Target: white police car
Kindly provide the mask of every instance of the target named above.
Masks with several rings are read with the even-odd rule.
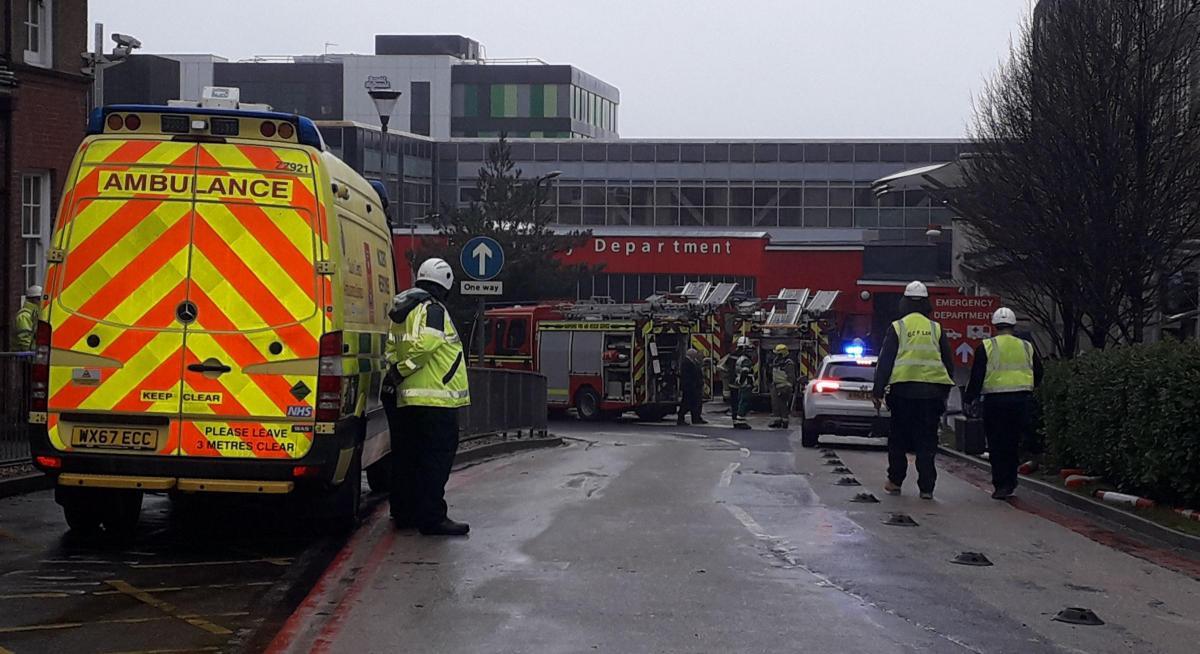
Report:
[[[877,414],[872,398],[877,357],[852,354],[826,356],[822,362],[819,374],[805,386],[803,397],[802,447],[816,447],[820,435],[853,436],[887,438],[886,426],[889,415],[885,404]]]

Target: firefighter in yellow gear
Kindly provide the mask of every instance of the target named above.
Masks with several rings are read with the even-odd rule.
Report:
[[[963,397],[965,405],[973,405],[982,398],[982,416],[988,444],[993,483],[992,499],[1005,500],[1012,496],[1017,486],[1020,448],[1023,442],[1032,446],[1034,415],[1034,388],[1041,382],[1042,364],[1032,343],[1015,335],[1016,315],[1010,308],[1002,307],[993,314],[992,323],[996,329],[996,336],[983,341],[976,349],[969,383]]]
[[[774,420],[769,424],[769,428],[788,428],[797,377],[797,368],[795,360],[791,356],[787,344],[779,343],[773,348],[774,355],[770,365],[771,381],[771,401]]]
[[[389,370],[381,392],[381,401],[396,408],[388,410],[392,447],[393,481],[390,502],[392,516],[398,528],[416,527],[425,535],[466,535],[470,525],[448,519],[444,488],[458,447],[458,409],[470,404],[466,360],[461,341],[444,302],[453,286],[454,276],[451,266],[442,259],[433,258],[424,262],[419,268],[415,287],[395,296],[389,314],[393,322],[386,354]]]
[[[24,302],[16,315],[11,336],[11,350],[15,352],[27,352],[33,350],[36,330],[40,317],[40,307],[43,291],[42,287],[34,285],[28,288],[25,294]]]
[[[940,324],[930,318],[932,310],[927,287],[921,282],[915,281],[907,285],[900,303],[901,319],[894,322],[886,334],[878,358],[873,396],[876,407],[880,406],[885,396],[891,416],[891,427],[888,442],[888,479],[884,486],[886,492],[893,495],[900,493],[908,469],[907,452],[915,451],[919,494],[922,499],[932,499],[936,480],[935,457],[938,445],[938,423],[944,411],[949,393],[954,384],[952,377],[953,363],[949,342]]]

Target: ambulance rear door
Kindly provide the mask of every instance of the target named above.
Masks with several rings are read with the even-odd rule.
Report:
[[[318,159],[299,145],[229,142],[200,144],[197,156],[194,211],[187,291],[191,319],[187,323],[183,350],[180,454],[188,456],[278,459],[300,458],[309,451],[314,436],[319,346],[328,318],[332,319],[333,301],[328,275],[317,274],[317,262],[328,256],[328,231],[316,184]]]
[[[57,449],[129,455],[172,454],[178,445],[184,331],[180,316],[186,314],[192,204],[191,185],[198,151],[197,144],[154,138],[100,136],[84,142],[78,154],[74,179],[68,180],[47,273],[48,321],[52,327],[48,405],[48,434]]]

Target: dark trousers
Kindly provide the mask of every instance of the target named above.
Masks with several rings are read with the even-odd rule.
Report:
[[[1033,426],[1033,399],[1030,393],[992,393],[984,396],[983,420],[988,442],[994,489],[1015,489],[1018,483],[1019,451],[1022,443],[1029,441]]]
[[[940,398],[918,399],[889,396],[888,405],[891,415],[891,430],[888,442],[888,478],[893,484],[901,485],[906,477],[908,465],[907,452],[915,452],[919,491],[933,493],[937,476],[935,461],[938,443],[938,422],[944,410],[945,402]]]
[[[793,388],[789,387],[773,388],[771,393],[772,413],[775,418],[786,425],[789,421],[791,409],[791,405],[794,393]]]
[[[390,503],[391,514],[397,522],[423,526],[433,525],[447,519],[447,505],[444,498],[445,488],[458,446],[457,409],[411,406],[405,406],[389,411],[393,476]]]
[[[683,421],[686,414],[690,413],[693,424],[702,420],[702,392],[698,390],[683,389],[682,396],[678,408],[678,420]]]
[[[738,387],[730,387],[730,410],[731,418],[736,422],[739,415],[739,410],[741,407],[741,389]]]

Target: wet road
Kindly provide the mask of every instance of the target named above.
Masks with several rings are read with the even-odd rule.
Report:
[[[50,490],[0,500],[0,653],[51,652],[220,652],[261,650],[341,545],[342,539],[320,538],[297,526],[295,507],[279,501],[225,499],[200,502],[174,509],[165,497],[147,496],[138,533],[130,540],[83,539],[69,534]]]
[[[797,449],[781,432],[652,426],[625,424],[593,426],[562,422],[556,431],[576,439],[570,447],[528,453],[476,466],[451,483],[452,514],[473,524],[470,539],[431,539],[392,530],[378,520],[355,546],[364,553],[328,590],[311,596],[273,651],[388,652],[1015,652],[1194,652],[1200,637],[1200,567],[1194,558],[1151,545],[1029,496],[1013,506],[989,499],[979,471],[944,464],[934,502],[918,500],[912,480],[901,498],[879,492],[885,456],[873,449],[838,449],[842,461],[867,487],[842,487],[818,451]],[[1091,607],[1107,624],[1079,627],[1051,620],[1066,606]],[[964,550],[984,552],[995,565],[969,568],[949,561]],[[883,524],[890,512],[905,512],[920,524],[912,528]],[[853,504],[849,499],[862,490],[876,492],[879,504]]]

